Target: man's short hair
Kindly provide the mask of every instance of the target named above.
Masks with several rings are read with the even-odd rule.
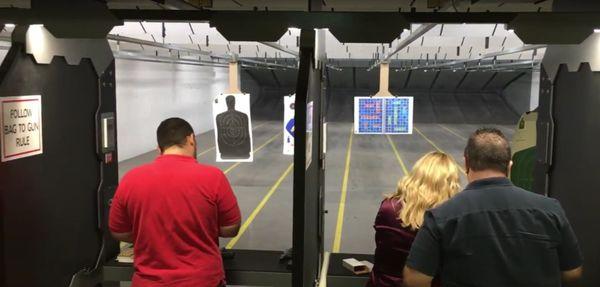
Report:
[[[186,121],[180,118],[169,118],[160,123],[157,129],[157,139],[158,145],[161,151],[163,151],[168,148],[176,145],[179,146],[185,145],[186,137],[194,133],[193,129],[190,124]]]
[[[464,151],[464,155],[468,166],[471,170],[475,171],[492,170],[501,172],[508,174],[509,165],[511,160],[511,148],[506,138],[502,132],[495,128],[480,128],[471,135]]]

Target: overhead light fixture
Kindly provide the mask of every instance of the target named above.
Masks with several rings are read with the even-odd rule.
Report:
[[[594,29],[594,33],[600,33],[600,28],[598,29]]]
[[[514,32],[514,29],[508,29],[507,32],[511,34],[515,33]]]
[[[12,23],[7,23],[3,25],[6,27],[9,28],[14,28],[16,25]]]

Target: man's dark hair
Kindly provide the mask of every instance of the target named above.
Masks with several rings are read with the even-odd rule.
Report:
[[[169,118],[160,123],[157,129],[157,139],[158,145],[161,151],[163,151],[168,148],[175,145],[179,146],[183,146],[185,143],[186,137],[194,133],[193,129],[190,124],[186,121],[180,118]]]
[[[509,165],[511,160],[511,148],[506,138],[502,132],[495,128],[480,128],[471,135],[464,151],[464,155],[466,159],[467,166],[474,171],[492,170],[501,172],[508,174]]]

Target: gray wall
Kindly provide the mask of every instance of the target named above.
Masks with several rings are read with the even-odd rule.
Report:
[[[243,69],[241,73],[241,91],[251,94],[251,111],[253,120],[266,120],[283,121],[283,97],[295,93],[297,71],[293,70],[281,70],[277,71],[269,70]]]
[[[3,61],[8,51],[9,50],[0,50],[0,64]]]
[[[197,134],[211,130],[213,126],[211,97],[226,90],[228,83],[228,69],[219,68],[144,62],[125,60],[116,60],[116,74],[119,160],[124,160],[147,152],[156,148],[156,128],[161,121],[169,117],[180,117],[190,122]]]
[[[390,75],[390,89],[394,95],[415,97],[415,121],[421,123],[462,123],[485,124],[517,124],[521,110],[529,107],[530,84],[513,84],[523,77],[531,79],[527,72],[504,72],[500,73],[486,72],[443,71],[438,73],[421,71],[403,72],[392,69]],[[328,81],[327,116],[329,121],[344,121],[349,122],[353,120],[353,96],[369,96],[377,93],[379,72],[375,70],[369,72],[364,68],[345,67],[342,71],[327,70]],[[242,87],[252,91],[253,105],[253,118],[280,120],[282,108],[281,97],[295,91],[296,70],[251,70],[242,73]],[[521,97],[503,98],[504,87],[511,86],[511,94],[526,94],[525,104],[520,103]]]
[[[511,83],[503,90],[502,94],[511,108],[519,114],[522,114],[530,110],[530,104],[532,89],[532,77],[531,73],[527,73],[520,77],[516,80]],[[539,85],[539,80],[536,84]]]

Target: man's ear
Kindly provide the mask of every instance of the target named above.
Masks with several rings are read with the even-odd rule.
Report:
[[[157,146],[157,150],[160,155],[164,154],[163,153],[163,152],[159,146]]]
[[[193,132],[192,134],[188,135],[187,138],[188,144],[192,145],[190,146],[195,146],[196,142],[195,144],[195,136]]]
[[[467,157],[468,156],[463,156],[464,161],[465,173],[468,174],[470,170],[469,161]]]
[[[511,161],[513,160],[509,161],[507,173],[507,176],[510,176],[513,165],[513,161]]]

